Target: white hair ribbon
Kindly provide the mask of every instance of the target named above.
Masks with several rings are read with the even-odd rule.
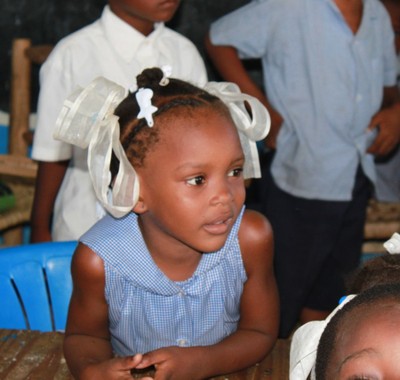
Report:
[[[228,82],[210,82],[205,85],[204,90],[220,98],[225,103],[229,110],[232,118],[238,130],[241,144],[245,157],[245,161],[243,173],[245,178],[257,178],[261,177],[261,173],[257,146],[255,142],[265,138],[269,131],[271,122],[269,113],[264,105],[256,98],[246,94],[242,93],[236,84]],[[245,108],[249,106],[249,111]]]
[[[400,234],[396,232],[391,236],[391,238],[384,243],[383,244],[384,248],[391,254],[400,254]]]
[[[76,90],[64,103],[63,108],[56,122],[55,138],[77,146],[83,149],[88,148],[88,167],[96,195],[103,207],[115,217],[122,217],[132,210],[138,200],[139,192],[139,185],[136,173],[126,156],[119,139],[119,128],[118,117],[114,115],[115,107],[126,97],[126,90],[117,84],[102,77],[98,77],[85,88]],[[110,166],[112,151],[119,160],[119,169],[112,187],[112,199],[109,199],[108,194],[111,175]]]
[[[307,380],[310,375],[311,380],[315,380],[315,372],[314,374],[317,351],[320,338],[327,325],[332,318],[345,304],[353,299],[357,295],[348,295],[331,313],[325,320],[313,321],[306,323],[298,328],[293,335],[290,350],[290,357],[289,380]]]

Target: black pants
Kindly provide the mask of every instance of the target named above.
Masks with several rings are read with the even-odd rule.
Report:
[[[279,336],[284,339],[291,333],[298,320],[302,308],[307,307],[318,310],[329,311],[336,307],[341,296],[345,294],[344,276],[358,266],[362,249],[364,224],[367,204],[371,194],[371,183],[359,168],[351,201],[330,201],[312,200],[296,197],[286,193],[277,187],[269,174],[263,178],[266,188],[266,196],[263,200],[263,211],[271,223],[274,231],[275,251],[274,267],[280,298],[281,315]]]

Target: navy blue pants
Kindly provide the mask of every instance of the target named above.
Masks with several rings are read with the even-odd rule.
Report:
[[[279,189],[275,184],[268,171],[263,178],[263,186],[266,186],[265,197],[262,201],[262,208],[264,213],[270,221],[274,232],[275,250],[274,264],[276,277],[280,298],[281,315],[279,337],[284,338],[289,336],[297,322],[302,308],[306,307],[317,310],[330,311],[336,307],[340,298],[345,292],[344,277],[358,266],[362,252],[363,234],[367,204],[371,194],[372,187],[370,182],[359,168],[351,201],[330,201],[312,200],[295,197]]]

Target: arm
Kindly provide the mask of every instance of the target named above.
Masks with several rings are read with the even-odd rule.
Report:
[[[379,127],[379,132],[377,137],[373,143],[368,149],[368,153],[369,153],[379,156],[383,156],[390,153],[400,142],[400,95],[397,86],[384,88],[384,94],[383,105],[380,111],[374,115],[368,128],[373,129]]]
[[[47,241],[51,241],[51,219],[54,207],[55,200],[64,177],[68,166],[69,161],[47,162],[39,161],[39,165],[35,188],[35,192],[31,217],[31,242],[33,243]]]
[[[131,378],[130,371],[141,361],[141,355],[136,355],[132,357],[118,358],[113,358],[113,354],[110,341],[110,335],[108,327],[108,308],[104,294],[105,279],[103,261],[85,245],[79,244],[73,258],[72,265],[73,290],[70,303],[64,343],[64,353],[69,369],[75,378],[83,380],[89,379],[104,380]]]
[[[246,211],[242,223],[239,234],[240,245],[248,279],[245,284],[242,296],[240,309],[241,315],[237,331],[217,344],[209,346],[185,348],[169,347],[157,350],[144,355],[143,361],[137,368],[156,364],[156,380],[204,379],[220,374],[234,372],[249,367],[264,358],[272,349],[276,340],[278,325],[278,295],[273,272],[273,240],[271,228],[267,220],[260,214],[254,211]]]
[[[244,94],[246,93],[255,97],[262,102],[269,112],[271,119],[271,129],[266,140],[266,144],[269,148],[276,149],[276,139],[283,120],[282,116],[272,107],[262,90],[257,85],[250,76],[246,70],[235,48],[231,46],[217,46],[212,44],[209,34],[207,35],[205,41],[205,47],[208,54],[215,67],[224,80],[236,83]]]

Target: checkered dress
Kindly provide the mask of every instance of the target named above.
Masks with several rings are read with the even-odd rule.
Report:
[[[133,212],[120,220],[107,216],[100,221],[81,238],[82,242],[88,246],[104,260],[106,279],[105,294],[109,307],[109,318],[113,349],[117,355],[131,355],[139,352],[144,353],[161,347],[172,346],[192,346],[213,344],[221,340],[235,331],[239,320],[239,306],[244,283],[247,279],[242,259],[237,235],[244,209],[243,209],[233,227],[223,248],[216,252],[203,255],[197,268],[191,278],[180,282],[171,281],[156,265],[152,259],[141,234],[136,216]]]

